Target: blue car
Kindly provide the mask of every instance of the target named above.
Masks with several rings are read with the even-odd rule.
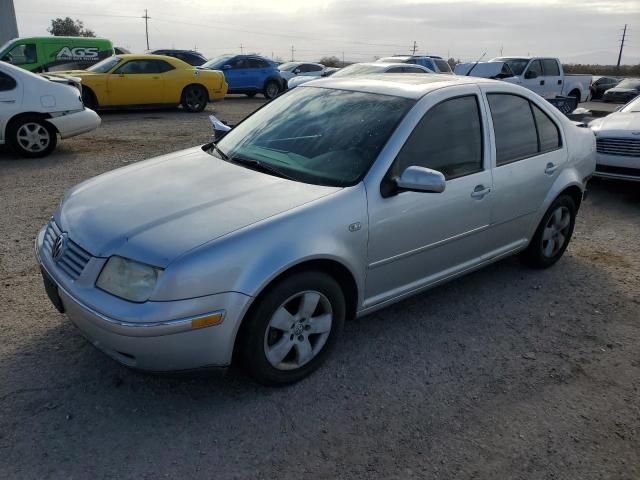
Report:
[[[287,87],[273,61],[257,55],[237,55],[229,54],[217,57],[208,61],[200,67],[203,68],[222,71],[229,87],[227,93],[240,94],[245,94],[252,97],[261,92],[266,98],[270,99],[275,97]]]
[[[379,59],[378,62],[391,63],[405,63],[421,65],[431,70],[436,73],[447,74],[453,74],[448,62],[441,57],[432,55],[395,55],[393,56]]]

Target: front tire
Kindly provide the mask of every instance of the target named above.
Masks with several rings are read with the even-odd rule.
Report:
[[[184,109],[189,112],[194,113],[202,112],[205,109],[208,102],[208,92],[202,85],[190,85],[185,88],[183,92],[181,104]]]
[[[268,99],[272,99],[276,97],[280,92],[280,88],[279,84],[275,81],[271,80],[266,83],[263,91],[263,95]]]
[[[57,134],[56,130],[52,125],[42,118],[37,116],[29,115],[20,118],[11,122],[7,130],[7,137],[9,145],[14,152],[24,157],[31,158],[38,158],[43,157],[51,153],[55,148],[57,144]]]
[[[551,205],[543,217],[528,247],[522,254],[522,260],[529,266],[535,268],[547,268],[553,265],[561,258],[569,244],[574,228],[577,208],[573,199],[568,195],[561,195]]]
[[[340,286],[332,277],[322,272],[311,271],[294,274],[279,281],[268,289],[258,300],[243,323],[239,340],[239,353],[241,362],[249,374],[260,383],[271,386],[285,385],[301,380],[320,366],[334,346],[344,325],[346,313],[346,304],[344,295]]]

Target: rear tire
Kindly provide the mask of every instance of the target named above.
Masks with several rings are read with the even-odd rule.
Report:
[[[329,275],[316,271],[308,271],[294,274],[284,278],[268,288],[256,301],[242,325],[239,337],[239,359],[247,372],[260,383],[271,386],[279,386],[299,381],[319,367],[333,348],[342,330],[346,314],[346,301],[340,285]]]
[[[90,89],[86,87],[82,87],[82,99],[84,106],[92,110],[98,110],[99,106],[95,93]]]
[[[41,117],[33,115],[26,115],[15,120],[11,121],[7,129],[7,138],[9,146],[15,153],[28,158],[38,158],[43,157],[51,153],[55,148],[57,144],[57,131],[53,126]]]
[[[280,86],[276,81],[272,80],[271,80],[266,83],[263,91],[263,95],[268,99],[272,99],[276,97],[280,92]]]
[[[581,95],[579,91],[577,90],[573,90],[575,91],[570,92],[569,96],[570,96],[576,99],[576,108],[577,108],[581,100]]]
[[[202,112],[206,107],[209,99],[207,90],[202,85],[189,85],[184,90],[182,96],[181,104],[185,111],[193,113]]]
[[[547,268],[553,265],[561,258],[569,244],[574,228],[577,208],[573,199],[568,195],[560,195],[551,205],[543,217],[528,247],[521,255],[522,262],[533,268]]]
[[[251,92],[246,94],[248,98],[254,98],[256,96],[257,92]]]

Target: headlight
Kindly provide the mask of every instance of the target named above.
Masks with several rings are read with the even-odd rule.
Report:
[[[96,283],[97,287],[105,291],[121,298],[135,302],[144,302],[149,298],[155,286],[159,274],[161,270],[148,265],[117,256],[112,256],[108,260],[101,272]]]

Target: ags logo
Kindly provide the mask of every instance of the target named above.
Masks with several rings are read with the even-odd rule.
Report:
[[[98,58],[98,48],[92,47],[78,47],[74,48],[64,47],[57,53],[56,59],[61,60],[94,60]]]

